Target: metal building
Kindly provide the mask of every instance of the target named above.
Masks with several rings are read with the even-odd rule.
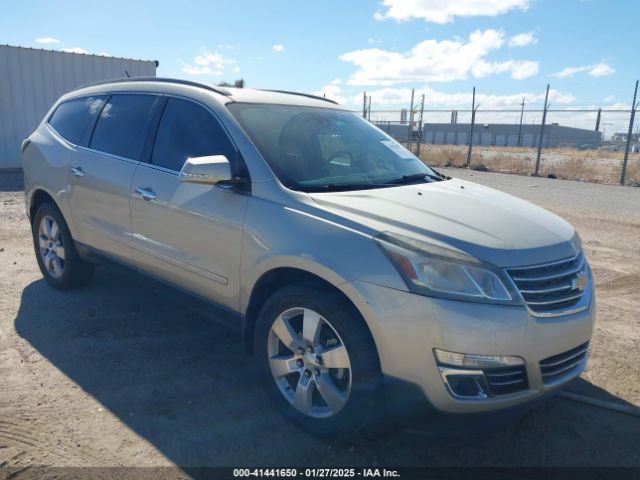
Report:
[[[537,147],[540,133],[540,125],[532,124],[523,124],[521,130],[519,124],[488,124],[476,123],[474,127],[473,141],[474,145],[491,146],[510,146]],[[563,126],[555,123],[545,125],[542,144],[543,148],[576,147],[587,144],[595,146],[600,146],[602,137],[601,132],[585,129]],[[422,142],[429,144],[441,144],[464,145],[469,143],[470,124],[446,123],[424,123],[422,134]],[[382,122],[377,125],[396,139],[408,139],[408,124]],[[420,134],[419,130],[413,132],[414,138]]]
[[[139,76],[155,76],[158,62],[153,60],[141,60],[28,48],[5,45],[0,45],[0,170],[20,168],[18,151],[21,143],[36,127],[50,107],[61,95],[82,85],[108,79]]]

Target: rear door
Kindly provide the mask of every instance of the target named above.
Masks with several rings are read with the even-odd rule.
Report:
[[[244,215],[248,198],[246,194],[214,186],[180,182],[177,176],[187,158],[211,155],[225,155],[232,163],[232,169],[238,169],[237,150],[219,121],[207,107],[190,100],[168,96],[160,120],[149,164],[141,163],[136,170],[131,187],[131,212],[135,258],[140,269],[215,302],[234,309],[238,309],[239,271]]]
[[[77,233],[77,241],[88,245],[110,256],[125,260],[131,258],[131,221],[129,201],[129,192],[134,172],[140,161],[152,118],[153,107],[161,96],[143,93],[112,94],[102,108],[93,127],[87,147],[79,147],[70,161],[69,186],[69,203]]]

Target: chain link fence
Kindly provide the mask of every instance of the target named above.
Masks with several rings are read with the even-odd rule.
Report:
[[[480,170],[523,174],[602,183],[640,186],[640,126],[634,125],[635,108],[588,108],[580,109],[538,108],[528,109],[523,107],[516,109],[487,109],[477,108],[474,115],[473,110],[441,109],[414,109],[413,114],[409,109],[386,110],[366,109],[361,113],[373,123],[406,146],[423,160],[432,166],[462,167]],[[635,97],[633,107],[637,107]]]

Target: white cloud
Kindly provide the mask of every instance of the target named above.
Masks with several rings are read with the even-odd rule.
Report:
[[[598,77],[609,76],[615,73],[615,69],[614,69],[605,63],[601,63],[597,64],[577,67],[567,67],[560,71],[551,75],[558,78],[568,78],[573,76],[578,73],[587,73],[594,77]]]
[[[345,103],[348,100],[342,94],[342,88],[339,86],[343,83],[341,79],[337,78],[317,91],[311,92],[314,95],[320,96],[324,96],[341,104]]]
[[[418,99],[424,93],[426,108],[457,108],[461,107],[469,109],[472,101],[472,92],[464,92],[450,93],[435,90],[427,85],[423,87],[416,89],[415,94]],[[544,102],[544,92],[534,93],[528,92],[508,95],[476,94],[476,104],[480,105],[482,109],[517,107],[525,96],[527,104]],[[411,88],[397,88],[390,87],[366,92],[372,97],[372,103],[379,107],[385,107],[398,105],[409,106],[411,97]],[[561,104],[565,105],[573,103],[576,99],[571,94],[552,89],[549,93],[549,101],[555,104]],[[362,98],[362,92],[349,99],[353,105],[358,105]]]
[[[285,48],[283,44],[274,44],[272,47],[273,51],[277,52],[281,52],[284,51],[284,47]]]
[[[422,19],[426,21],[442,24],[452,22],[455,17],[484,16],[495,16],[504,14],[513,9],[527,10],[531,0],[404,0],[382,0],[382,5],[387,9],[374,15],[377,20],[394,19],[398,21],[409,20],[413,18]]]
[[[46,44],[60,44],[61,42],[59,39],[51,37],[42,37],[35,39],[36,44],[37,43]]]
[[[532,61],[515,61],[511,60],[502,62],[486,62],[481,60],[474,65],[472,69],[473,76],[477,78],[482,78],[490,75],[502,73],[510,73],[513,79],[521,80],[536,75],[539,71],[539,67],[538,62]]]
[[[184,64],[181,71],[190,75],[205,75],[212,74],[213,70],[209,67],[205,66],[195,66],[187,64]]]
[[[213,75],[218,77],[223,75],[227,67],[230,67],[234,69],[238,67],[235,59],[229,58],[218,52],[212,52],[208,51],[204,48],[202,48],[200,54],[193,58],[193,64],[182,62],[182,72],[191,75]]]
[[[377,44],[382,42],[380,41],[382,40],[371,37],[369,37],[367,40],[368,43],[371,44]]]
[[[537,37],[536,39],[533,32],[527,32],[525,33],[521,33],[514,36],[509,39],[508,46],[511,47],[522,47],[538,43]]]
[[[589,72],[589,75],[596,77],[609,76],[615,73],[615,69],[614,69],[607,64],[603,63],[598,64],[593,66]]]
[[[64,52],[69,53],[84,54],[88,54],[88,51],[82,48],[78,47],[75,47],[71,48],[65,48],[61,50]]]
[[[345,53],[340,58],[345,61],[352,63],[358,68],[346,82],[351,85],[388,85],[421,81],[449,81],[465,79],[470,74],[478,78],[497,73],[510,73],[513,79],[523,79],[538,73],[538,62],[515,60],[486,62],[484,58],[491,52],[499,49],[505,45],[504,33],[493,29],[483,31],[477,30],[470,34],[468,41],[462,39],[446,40],[426,40],[418,44],[409,51],[402,53],[375,48],[362,49]]]

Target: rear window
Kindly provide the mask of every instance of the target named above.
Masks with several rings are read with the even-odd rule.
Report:
[[[148,116],[156,99],[156,95],[138,94],[118,94],[111,97],[101,112],[91,139],[90,148],[129,159],[140,160],[144,143]]]
[[[57,133],[70,142],[77,145],[81,145],[86,132],[93,118],[101,108],[105,99],[104,95],[78,98],[63,102],[58,106],[48,122],[54,129]]]

